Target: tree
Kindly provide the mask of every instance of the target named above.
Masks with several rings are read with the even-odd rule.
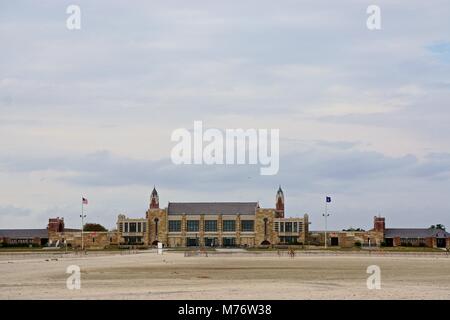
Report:
[[[84,226],[83,231],[92,232],[101,232],[108,231],[105,227],[100,224],[92,223],[86,223]]]
[[[437,225],[432,225],[431,224],[430,229],[434,229],[443,230],[445,231],[446,229],[444,225],[442,224],[435,224]]]
[[[343,229],[342,231],[351,232],[364,232],[365,230],[361,228],[355,228],[351,227],[347,229]]]

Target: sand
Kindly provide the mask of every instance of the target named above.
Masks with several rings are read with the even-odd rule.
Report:
[[[165,252],[162,256],[152,251],[132,254],[108,253],[90,253],[86,256],[76,256],[72,254],[0,254],[0,299],[450,299],[450,258],[446,256],[421,255],[407,256],[402,255],[376,256],[345,254],[334,255],[324,254],[307,255],[301,254],[293,258],[286,256],[278,256],[276,252],[261,254],[243,253],[185,257],[182,252]],[[81,270],[81,290],[69,290],[66,286],[66,268],[71,265],[78,265]],[[366,283],[369,274],[365,272],[369,265],[378,265],[381,271],[381,289],[368,290]]]

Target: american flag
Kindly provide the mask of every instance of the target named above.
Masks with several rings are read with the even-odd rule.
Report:
[[[82,197],[82,203],[87,205],[88,204],[88,200],[86,198]]]

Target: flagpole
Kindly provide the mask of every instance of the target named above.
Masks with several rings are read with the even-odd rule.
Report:
[[[327,209],[328,203],[326,198],[325,213],[325,248],[327,248]]]
[[[323,215],[325,219],[325,229],[324,238],[325,248],[327,248],[327,218],[329,215],[327,210],[328,204],[328,197],[326,197],[325,206],[325,213]]]
[[[84,205],[83,196],[82,198],[81,215],[81,246],[82,252],[84,249]]]

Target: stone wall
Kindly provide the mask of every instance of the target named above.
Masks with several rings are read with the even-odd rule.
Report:
[[[167,211],[164,209],[150,209],[147,211],[148,227],[148,241],[149,245],[153,245],[157,242],[162,242],[164,246],[168,246],[168,222]],[[156,235],[156,233],[156,226],[158,231]]]
[[[118,245],[119,236],[117,231],[108,231],[106,232],[83,232],[83,244],[85,249],[104,249],[109,247]],[[54,244],[58,241],[60,242],[60,246],[64,246],[63,243],[66,242],[68,246],[77,249],[81,249],[82,245],[81,234],[80,230],[75,232],[49,232],[49,240]]]

